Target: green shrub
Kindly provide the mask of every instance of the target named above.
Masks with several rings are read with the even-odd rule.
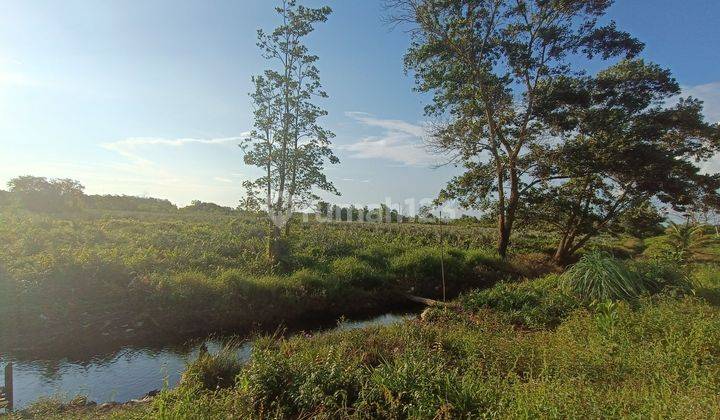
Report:
[[[235,384],[237,375],[241,372],[243,364],[239,361],[235,351],[235,347],[231,345],[223,348],[216,354],[212,354],[202,351],[196,360],[188,364],[181,382],[183,386],[191,386],[198,385],[204,389],[212,390],[231,387]]]
[[[443,250],[438,247],[423,247],[405,251],[404,253],[391,259],[391,270],[397,276],[417,282],[441,280],[442,274],[442,269],[444,265],[446,279],[451,280],[461,278],[467,271],[464,254],[460,251],[452,248]]]
[[[713,305],[720,306],[720,266],[713,264],[703,264],[695,268],[691,278],[692,284],[697,294]]]
[[[409,322],[393,326],[276,340],[263,340],[242,372],[233,391],[192,395],[182,389],[172,391],[154,403],[152,415],[229,418],[621,418],[625,417],[676,418],[692,413],[699,418],[717,418],[720,414],[717,391],[720,366],[714,362],[720,349],[720,311],[698,299],[661,297],[640,299],[636,305],[607,301],[594,305],[594,313],[573,310],[556,329],[529,331],[506,324],[493,313],[456,312],[435,322]],[[542,294],[561,294],[556,275],[537,281],[498,285],[495,292],[511,305],[545,302]],[[518,295],[536,293],[532,299]]]
[[[309,352],[290,359],[273,348],[267,349],[259,348],[255,350],[251,361],[244,370],[240,378],[240,388],[256,410],[274,412],[278,418],[295,417],[302,413],[331,413],[354,402],[361,386],[361,377],[364,373],[358,366],[356,360],[337,351],[333,346],[314,352]]]
[[[629,262],[629,268],[639,276],[650,293],[656,293],[667,292],[677,294],[687,294],[692,292],[692,286],[687,275],[682,270],[675,260],[669,259],[647,259]]]
[[[369,289],[377,287],[382,284],[382,280],[376,271],[371,267],[369,263],[353,256],[338,259],[332,262],[330,269],[331,276],[339,282],[348,284],[357,287]]]
[[[566,292],[560,285],[560,281],[557,275],[551,275],[542,279],[525,281],[518,283],[501,283],[489,289],[469,293],[461,297],[461,304],[464,309],[477,312],[485,307],[499,312],[512,323],[523,325],[530,328],[544,328],[557,326],[564,319],[581,305],[579,300]]]
[[[390,244],[372,244],[358,250],[355,254],[357,257],[367,262],[375,268],[385,270],[389,268],[391,258],[402,253],[402,248],[396,245]]]
[[[235,300],[245,300],[252,299],[263,292],[262,288],[258,284],[257,279],[238,269],[230,269],[228,270],[224,270],[217,276],[216,280],[217,286],[221,288],[224,292]]]
[[[307,268],[303,268],[294,272],[290,277],[299,284],[306,290],[311,293],[315,293],[327,291],[330,288],[340,286],[336,284],[334,287],[328,280],[326,274],[319,271]]]
[[[609,300],[635,299],[648,290],[644,279],[636,273],[632,271],[622,262],[603,252],[591,252],[586,254],[574,265],[562,275],[564,284],[574,293],[584,300],[589,302],[594,301],[601,302]]]
[[[196,271],[188,271],[175,274],[164,279],[161,286],[168,294],[171,301],[178,304],[186,305],[190,307],[206,307],[211,304],[213,300],[217,295],[218,288],[213,284],[206,274]]]

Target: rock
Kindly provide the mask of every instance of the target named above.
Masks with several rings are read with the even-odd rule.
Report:
[[[124,331],[127,333],[131,333],[134,332],[134,329],[130,328],[128,328]]]
[[[156,389],[157,390],[153,390],[144,395],[142,399],[152,398],[160,394],[160,390]]]
[[[119,403],[115,402],[106,402],[108,403],[104,403],[97,406],[97,408],[102,410],[111,409],[116,407],[120,405]]]

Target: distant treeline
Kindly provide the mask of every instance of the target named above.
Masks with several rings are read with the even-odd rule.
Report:
[[[123,195],[88,195],[84,193],[85,188],[80,182],[70,179],[49,179],[44,177],[28,176],[21,176],[11,180],[8,184],[9,191],[0,190],[0,206],[13,206],[36,212],[46,212],[50,213],[79,211],[84,209],[91,210],[105,210],[151,212],[163,213],[181,211],[198,211],[215,212],[229,214],[233,212],[232,208],[195,200],[188,206],[179,208],[168,200],[148,197],[142,197]]]
[[[11,206],[37,212],[53,213],[92,210],[130,211],[164,213],[182,211],[193,211],[232,214],[236,212],[258,212],[258,209],[250,209],[240,206],[236,209],[218,204],[193,200],[190,205],[180,208],[166,199],[120,195],[85,195],[85,187],[78,181],[70,179],[49,179],[45,177],[29,176],[19,176],[8,182],[8,191],[0,190],[0,206]],[[371,209],[366,206],[362,208],[352,206],[344,207],[320,201],[315,208],[315,213],[321,218],[328,221],[391,223],[408,223],[412,222],[439,223],[439,219],[426,210],[415,216],[403,215],[383,204],[376,208]],[[444,222],[455,224],[475,224],[481,221],[473,216],[464,215],[460,218]]]

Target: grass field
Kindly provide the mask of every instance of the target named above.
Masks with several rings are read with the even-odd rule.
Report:
[[[0,256],[0,319],[7,324],[0,329],[3,341],[17,348],[39,347],[63,339],[71,343],[81,336],[85,341],[108,335],[121,342],[169,331],[176,335],[190,335],[223,330],[244,331],[275,327],[305,318],[325,318],[381,311],[405,303],[402,293],[410,292],[428,297],[441,297],[441,256],[450,297],[468,288],[488,286],[500,279],[525,275],[547,268],[535,264],[552,245],[552,235],[527,233],[516,235],[515,256],[505,263],[494,255],[492,230],[475,226],[447,226],[412,224],[344,223],[295,222],[290,251],[283,270],[268,266],[265,251],[266,220],[261,217],[182,211],[162,213],[95,211],[53,215],[6,209],[0,215],[0,241],[5,246]],[[440,228],[445,246],[440,246]]]
[[[720,270],[716,265],[695,266],[689,278],[695,292],[666,289],[634,300],[586,304],[562,287],[562,277],[553,274],[539,279],[505,283],[486,290],[466,293],[452,307],[429,309],[422,318],[398,325],[285,339],[267,338],[258,340],[251,361],[243,366],[233,362],[227,354],[208,356],[191,365],[179,389],[165,391],[150,404],[107,411],[63,406],[46,401],[22,415],[80,417],[145,418],[371,418],[603,418],[612,417],[675,418],[717,418],[720,414],[720,308],[716,305],[720,292]]]

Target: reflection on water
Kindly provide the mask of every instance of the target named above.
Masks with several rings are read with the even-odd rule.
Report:
[[[127,347],[111,354],[97,355],[88,361],[56,360],[14,361],[14,374],[15,404],[16,408],[22,408],[44,396],[58,396],[65,399],[78,395],[86,395],[89,400],[101,403],[111,401],[124,402],[165,386],[174,386],[178,383],[187,363],[196,358],[203,343],[211,353],[216,353],[226,344],[227,340],[221,339],[211,339],[190,345],[153,349],[133,347]],[[385,325],[399,322],[411,316],[387,314],[370,320],[358,321],[345,321],[338,324],[335,330],[349,330],[374,325]],[[247,342],[238,349],[239,360],[248,360],[252,350],[252,343]],[[0,367],[13,358],[6,355],[0,355]]]

